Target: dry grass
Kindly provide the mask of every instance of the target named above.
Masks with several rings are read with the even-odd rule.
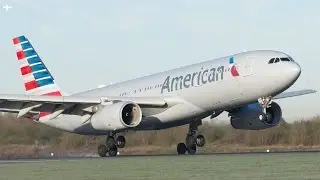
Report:
[[[257,131],[234,130],[229,124],[219,124],[213,125],[205,124],[200,127],[200,133],[204,134],[208,145],[202,150],[211,152],[252,151],[268,148],[280,150],[297,149],[320,149],[320,117],[314,117],[309,119],[294,122],[289,124],[284,122],[273,128]],[[73,134],[65,132],[23,119],[16,119],[14,116],[7,115],[0,117],[0,156],[4,156],[8,157],[16,155],[31,156],[36,156],[39,151],[48,150],[58,152],[83,151],[95,151],[98,144],[104,142],[105,137],[101,136],[85,136]],[[126,154],[141,154],[159,152],[168,152],[175,151],[175,144],[184,140],[188,127],[182,126],[180,127],[157,131],[126,133],[127,143],[126,147],[122,152]]]

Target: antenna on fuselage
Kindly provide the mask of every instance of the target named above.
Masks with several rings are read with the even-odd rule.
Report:
[[[98,88],[101,88],[107,86],[105,85],[98,85]]]

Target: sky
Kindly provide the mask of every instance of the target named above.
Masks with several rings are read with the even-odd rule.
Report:
[[[6,4],[13,7],[7,12],[0,8],[0,51],[1,69],[0,74],[1,80],[0,93],[25,93],[12,41],[13,36],[25,35],[29,39],[63,91],[73,93],[84,91],[102,84],[115,83],[183,66],[229,55],[247,50],[265,49],[282,51],[289,54],[302,68],[301,76],[289,90],[296,90],[306,88],[310,88],[318,90],[320,86],[318,82],[320,60],[319,34],[320,30],[320,1],[312,0],[306,1],[290,0],[248,0],[236,1],[226,0],[222,1],[208,0],[134,0],[96,0],[91,2],[82,0],[76,1],[50,0],[0,0],[1,7]],[[318,108],[320,104],[320,93],[309,95],[279,100],[275,101],[282,106],[284,119],[291,121],[318,115]],[[226,119],[227,115],[222,115],[220,119]]]

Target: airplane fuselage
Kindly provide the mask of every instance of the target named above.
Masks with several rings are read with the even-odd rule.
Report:
[[[298,64],[292,60],[289,56],[283,53],[275,51],[250,51],[195,64],[143,77],[96,89],[75,94],[75,95],[92,96],[158,97],[165,97],[179,99],[181,103],[165,108],[143,108],[143,113],[145,116],[140,125],[133,130],[146,130],[163,129],[186,124],[195,119],[202,119],[211,115],[214,111],[231,109],[235,107],[254,102],[256,102],[258,98],[277,95],[290,87],[299,77],[301,70]],[[57,118],[41,122],[51,126],[75,133],[84,134],[91,134],[96,135],[109,133],[108,132],[95,130],[89,123],[83,124],[78,120],[79,116],[73,115],[62,115]],[[280,61],[276,63],[268,63],[271,58],[286,58],[290,61]]]

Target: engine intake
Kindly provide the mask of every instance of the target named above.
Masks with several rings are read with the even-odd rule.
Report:
[[[98,130],[115,130],[129,128],[135,127],[139,125],[142,119],[142,113],[141,108],[137,104],[130,102],[118,102],[116,103],[102,106],[100,110],[93,115],[91,119],[91,123],[93,127],[94,128]]]
[[[133,127],[137,126],[140,122],[142,117],[142,113],[140,108],[137,104],[129,103],[125,105],[124,106],[122,110],[122,117],[121,119],[123,124],[127,126],[128,127]]]
[[[259,103],[251,104],[245,106],[233,112],[229,112],[229,116],[231,116],[230,120],[232,127],[236,129],[251,130],[259,130],[273,127],[279,124],[282,118],[282,111],[280,107],[277,103],[273,102],[269,105],[271,106],[267,108],[265,113]]]

